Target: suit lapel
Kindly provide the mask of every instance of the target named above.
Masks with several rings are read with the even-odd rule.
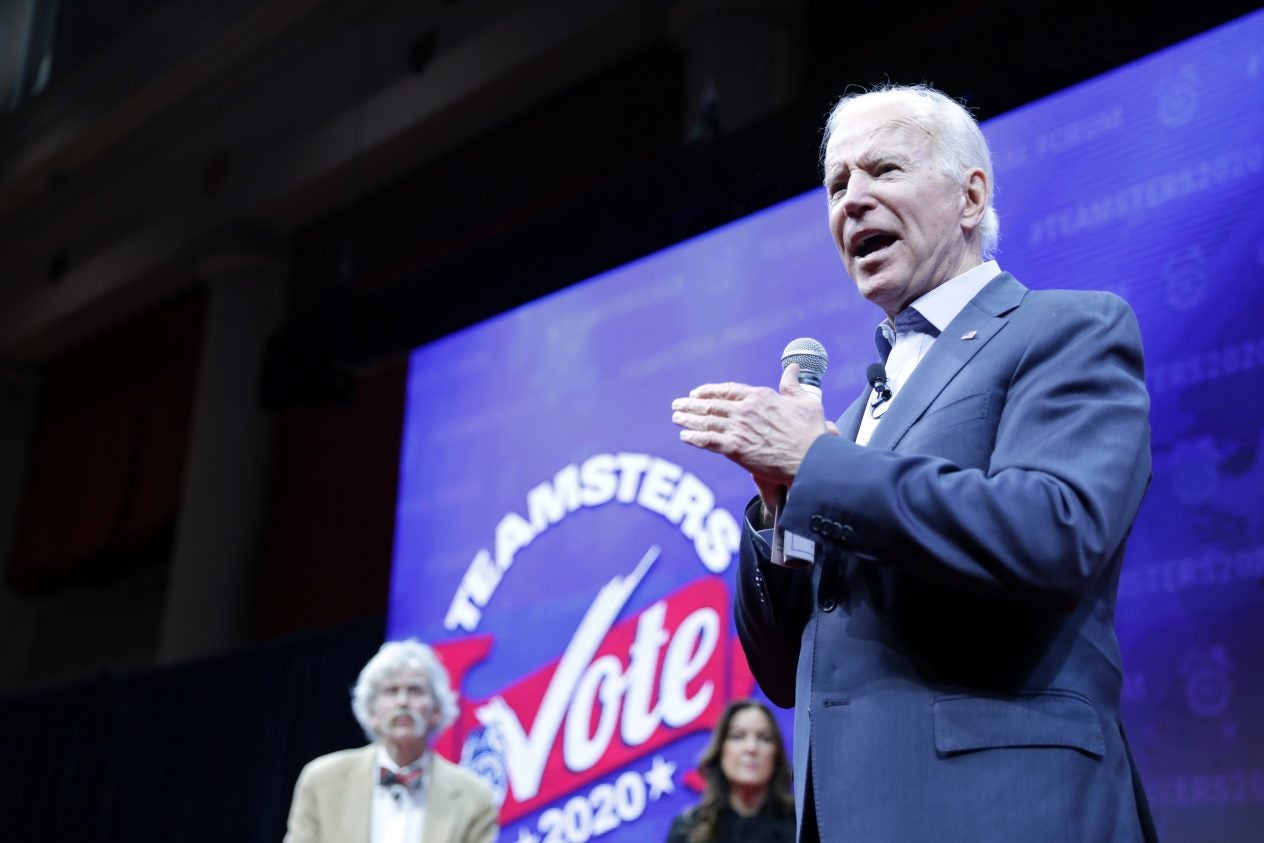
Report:
[[[452,788],[447,768],[447,762],[436,754],[432,754],[430,780],[426,796],[426,817],[422,837],[422,843],[448,843],[452,838],[453,808],[455,801],[459,799],[459,791]]]
[[[991,281],[971,300],[942,332],[901,389],[870,439],[869,447],[893,451],[912,425],[920,419],[930,405],[957,374],[1007,323],[1007,314],[1020,304],[1027,289],[1007,273],[1002,273]]]
[[[358,752],[344,768],[337,792],[328,795],[331,803],[338,805],[335,816],[339,817],[342,839],[369,841],[371,822],[371,810],[373,795],[373,771],[376,754],[376,744],[370,744]]]

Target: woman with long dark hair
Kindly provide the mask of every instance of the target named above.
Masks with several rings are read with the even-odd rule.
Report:
[[[732,701],[724,712],[699,760],[699,770],[706,783],[700,802],[676,817],[668,834],[667,843],[793,843],[795,836],[795,815],[791,784],[791,770],[779,729],[769,709],[761,703],[750,699]]]

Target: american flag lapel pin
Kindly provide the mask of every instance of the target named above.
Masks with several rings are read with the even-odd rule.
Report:
[[[971,340],[975,339],[977,335],[977,331],[972,329],[963,334],[961,337],[962,340]]]

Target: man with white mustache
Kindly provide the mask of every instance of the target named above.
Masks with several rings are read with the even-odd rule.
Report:
[[[490,787],[476,775],[437,756],[429,742],[457,717],[456,695],[451,689],[448,675],[430,647],[411,639],[386,643],[363,668],[353,692],[352,711],[372,742],[363,748],[337,752],[317,758],[305,766],[296,783],[285,839],[287,843],[493,843],[498,834],[497,807]]]

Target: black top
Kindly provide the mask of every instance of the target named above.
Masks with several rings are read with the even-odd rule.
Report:
[[[793,815],[783,816],[776,814],[768,801],[758,813],[752,816],[741,816],[728,806],[722,808],[719,818],[715,843],[795,843],[795,820]],[[674,818],[666,843],[687,843],[687,836],[694,825],[694,809],[691,808]]]

